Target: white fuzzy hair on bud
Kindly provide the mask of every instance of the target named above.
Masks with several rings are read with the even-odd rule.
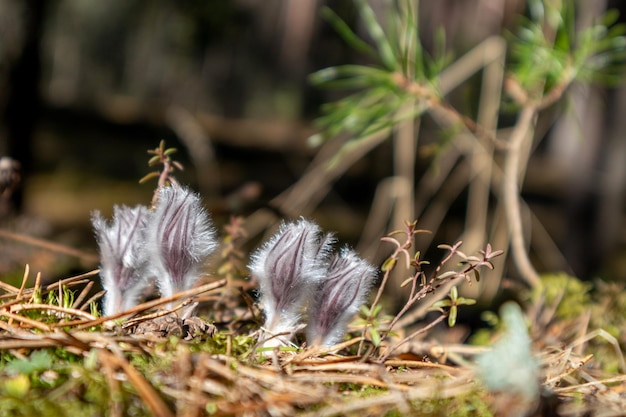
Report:
[[[157,205],[151,213],[146,232],[146,252],[151,272],[156,278],[162,297],[168,297],[178,292],[192,288],[202,274],[202,269],[210,254],[214,252],[218,245],[216,231],[208,214],[203,207],[199,196],[185,187],[173,186],[159,187]]]
[[[352,250],[344,248],[332,258],[326,276],[322,281],[308,312],[307,340],[310,345],[329,347],[341,341],[345,333],[348,324],[364,302],[376,276],[375,268],[361,258]]]
[[[287,332],[288,335],[268,340],[265,346],[283,345],[290,340],[298,324],[302,311],[326,272],[328,256],[332,248],[333,239],[331,235],[322,235],[321,229],[314,223],[301,218],[298,222],[283,223],[275,235],[253,254],[249,268],[252,274],[259,281],[261,303],[265,312],[265,323],[264,327],[267,337]]]
[[[100,272],[103,287],[107,291],[104,300],[104,315],[111,315],[128,309],[136,305],[140,294],[147,284],[145,269],[146,265],[142,253],[144,242],[144,231],[148,216],[148,209],[144,206],[137,206],[133,208],[125,206],[114,206],[114,214],[111,222],[106,221],[98,211],[94,212],[91,219],[99,248],[101,261]]]

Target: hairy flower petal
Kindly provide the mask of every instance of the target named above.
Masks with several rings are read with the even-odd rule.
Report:
[[[331,235],[322,235],[321,229],[314,223],[301,218],[298,222],[282,224],[278,232],[267,242],[253,254],[251,263],[249,267],[253,276],[257,278],[260,286],[261,302],[264,308],[266,316],[265,329],[271,333],[293,332],[300,318],[300,314],[311,295],[326,272],[328,255],[332,247],[333,239]]]
[[[158,200],[155,208],[151,215],[147,229],[146,237],[147,243],[146,247],[151,269],[157,280],[162,297],[168,297],[178,292],[191,288],[200,276],[202,268],[208,257],[217,247],[216,231],[208,214],[203,207],[199,196],[185,187],[176,186],[160,187],[158,191]]]
[[[344,249],[335,255],[330,264],[326,277],[322,282],[309,311],[307,331],[307,341],[312,345],[332,346],[341,340],[345,332],[346,327],[351,318],[357,313],[360,307],[364,302],[376,276],[375,268],[361,258],[352,250]]]
[[[111,222],[106,221],[98,211],[92,213],[92,221],[100,253],[100,273],[103,286],[107,291],[104,301],[104,315],[111,315],[128,309],[136,305],[138,297],[147,284],[145,259],[142,254],[144,243],[144,231],[148,216],[148,209],[144,206],[137,206],[133,208],[125,206],[114,206],[114,214]]]

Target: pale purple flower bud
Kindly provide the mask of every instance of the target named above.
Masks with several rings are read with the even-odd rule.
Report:
[[[321,229],[314,223],[303,219],[293,223],[283,223],[277,233],[259,249],[253,255],[249,269],[259,282],[261,302],[265,312],[266,318],[264,329],[271,335],[288,332],[292,334],[296,329],[301,312],[326,272],[328,255],[331,249],[333,239],[331,235],[322,235]],[[281,340],[290,340],[290,335]]]
[[[162,297],[168,297],[178,292],[192,288],[200,276],[205,263],[209,256],[218,246],[215,230],[207,212],[203,207],[199,196],[186,188],[178,186],[159,187],[156,206],[150,217],[146,232],[146,251],[151,270],[157,280]]]
[[[111,315],[128,309],[136,305],[141,292],[147,285],[145,260],[142,255],[144,243],[143,235],[148,215],[148,208],[144,206],[137,206],[133,208],[125,206],[114,206],[114,214],[111,222],[106,221],[97,210],[92,215],[92,221],[100,253],[100,273],[103,287],[107,291],[104,300],[104,315]]]
[[[344,335],[348,324],[365,300],[376,276],[375,268],[359,257],[354,251],[345,248],[334,256],[328,268],[327,275],[322,281],[309,310],[307,332],[307,340],[310,345],[332,346],[340,341]]]

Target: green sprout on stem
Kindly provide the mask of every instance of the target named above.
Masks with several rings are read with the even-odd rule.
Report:
[[[152,150],[147,151],[148,155],[153,155],[148,162],[149,167],[152,167],[162,165],[161,169],[149,173],[139,180],[139,183],[144,183],[153,178],[158,178],[157,190],[158,189],[163,186],[168,186],[172,184],[179,185],[173,174],[177,170],[181,171],[185,169],[182,164],[172,158],[171,155],[178,151],[176,148],[165,148],[165,141],[161,140],[158,147]],[[152,203],[156,203],[156,192],[155,194]]]
[[[361,327],[368,332],[370,341],[375,347],[379,347],[382,340],[381,334],[386,331],[388,321],[386,317],[381,315],[382,305],[377,305],[370,307],[363,305],[360,309],[359,318],[353,323],[357,326]]]
[[[458,295],[458,291],[456,286],[453,286],[451,289],[447,299],[441,300],[434,303],[428,311],[439,311],[448,315],[448,323],[449,327],[455,326],[457,318],[458,312],[458,307],[462,305],[474,305],[477,300],[460,297]]]
[[[437,247],[448,251],[447,255],[438,263],[432,272],[428,274],[422,268],[431,264],[427,261],[420,259],[421,255],[419,251],[412,257],[408,251],[412,246],[415,235],[428,232],[417,228],[417,221],[405,222],[405,229],[392,232],[380,240],[393,244],[396,248],[383,264],[381,268],[384,273],[378,292],[370,308],[361,309],[361,319],[359,323],[363,326],[362,335],[364,340],[368,333],[373,344],[378,347],[399,323],[413,322],[420,317],[415,317],[409,312],[414,305],[443,286],[453,284],[460,280],[470,283],[473,276],[478,282],[480,278],[479,269],[483,267],[490,269],[495,268],[491,260],[503,254],[502,250],[493,251],[491,245],[487,244],[485,250],[480,250],[478,255],[468,255],[460,250],[462,242],[458,242],[453,245],[441,245]],[[392,271],[397,267],[401,258],[404,260],[403,265],[406,270],[411,272],[411,276],[402,283],[400,287],[410,287],[408,299],[386,328],[381,328],[380,321],[376,318],[380,311],[379,303]],[[450,327],[456,323],[458,305],[472,305],[475,301],[459,297],[456,287],[452,287],[449,300],[444,300],[442,305],[434,305],[440,308],[449,307],[449,311],[443,311],[442,315],[426,326],[413,333],[391,347],[387,351],[382,357],[381,361],[387,358],[390,353],[419,334],[423,333],[448,317]],[[452,258],[461,258],[457,269],[443,272],[444,267]],[[397,235],[404,235],[403,239],[397,239]],[[363,347],[361,343],[359,350]]]

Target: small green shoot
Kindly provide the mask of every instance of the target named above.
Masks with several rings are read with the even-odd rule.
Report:
[[[477,300],[460,297],[458,295],[458,290],[456,286],[453,286],[451,289],[447,299],[437,301],[431,306],[430,311],[439,311],[443,313],[448,315],[448,323],[449,327],[454,327],[456,323],[457,319],[458,311],[458,307],[462,305],[474,305]]]

